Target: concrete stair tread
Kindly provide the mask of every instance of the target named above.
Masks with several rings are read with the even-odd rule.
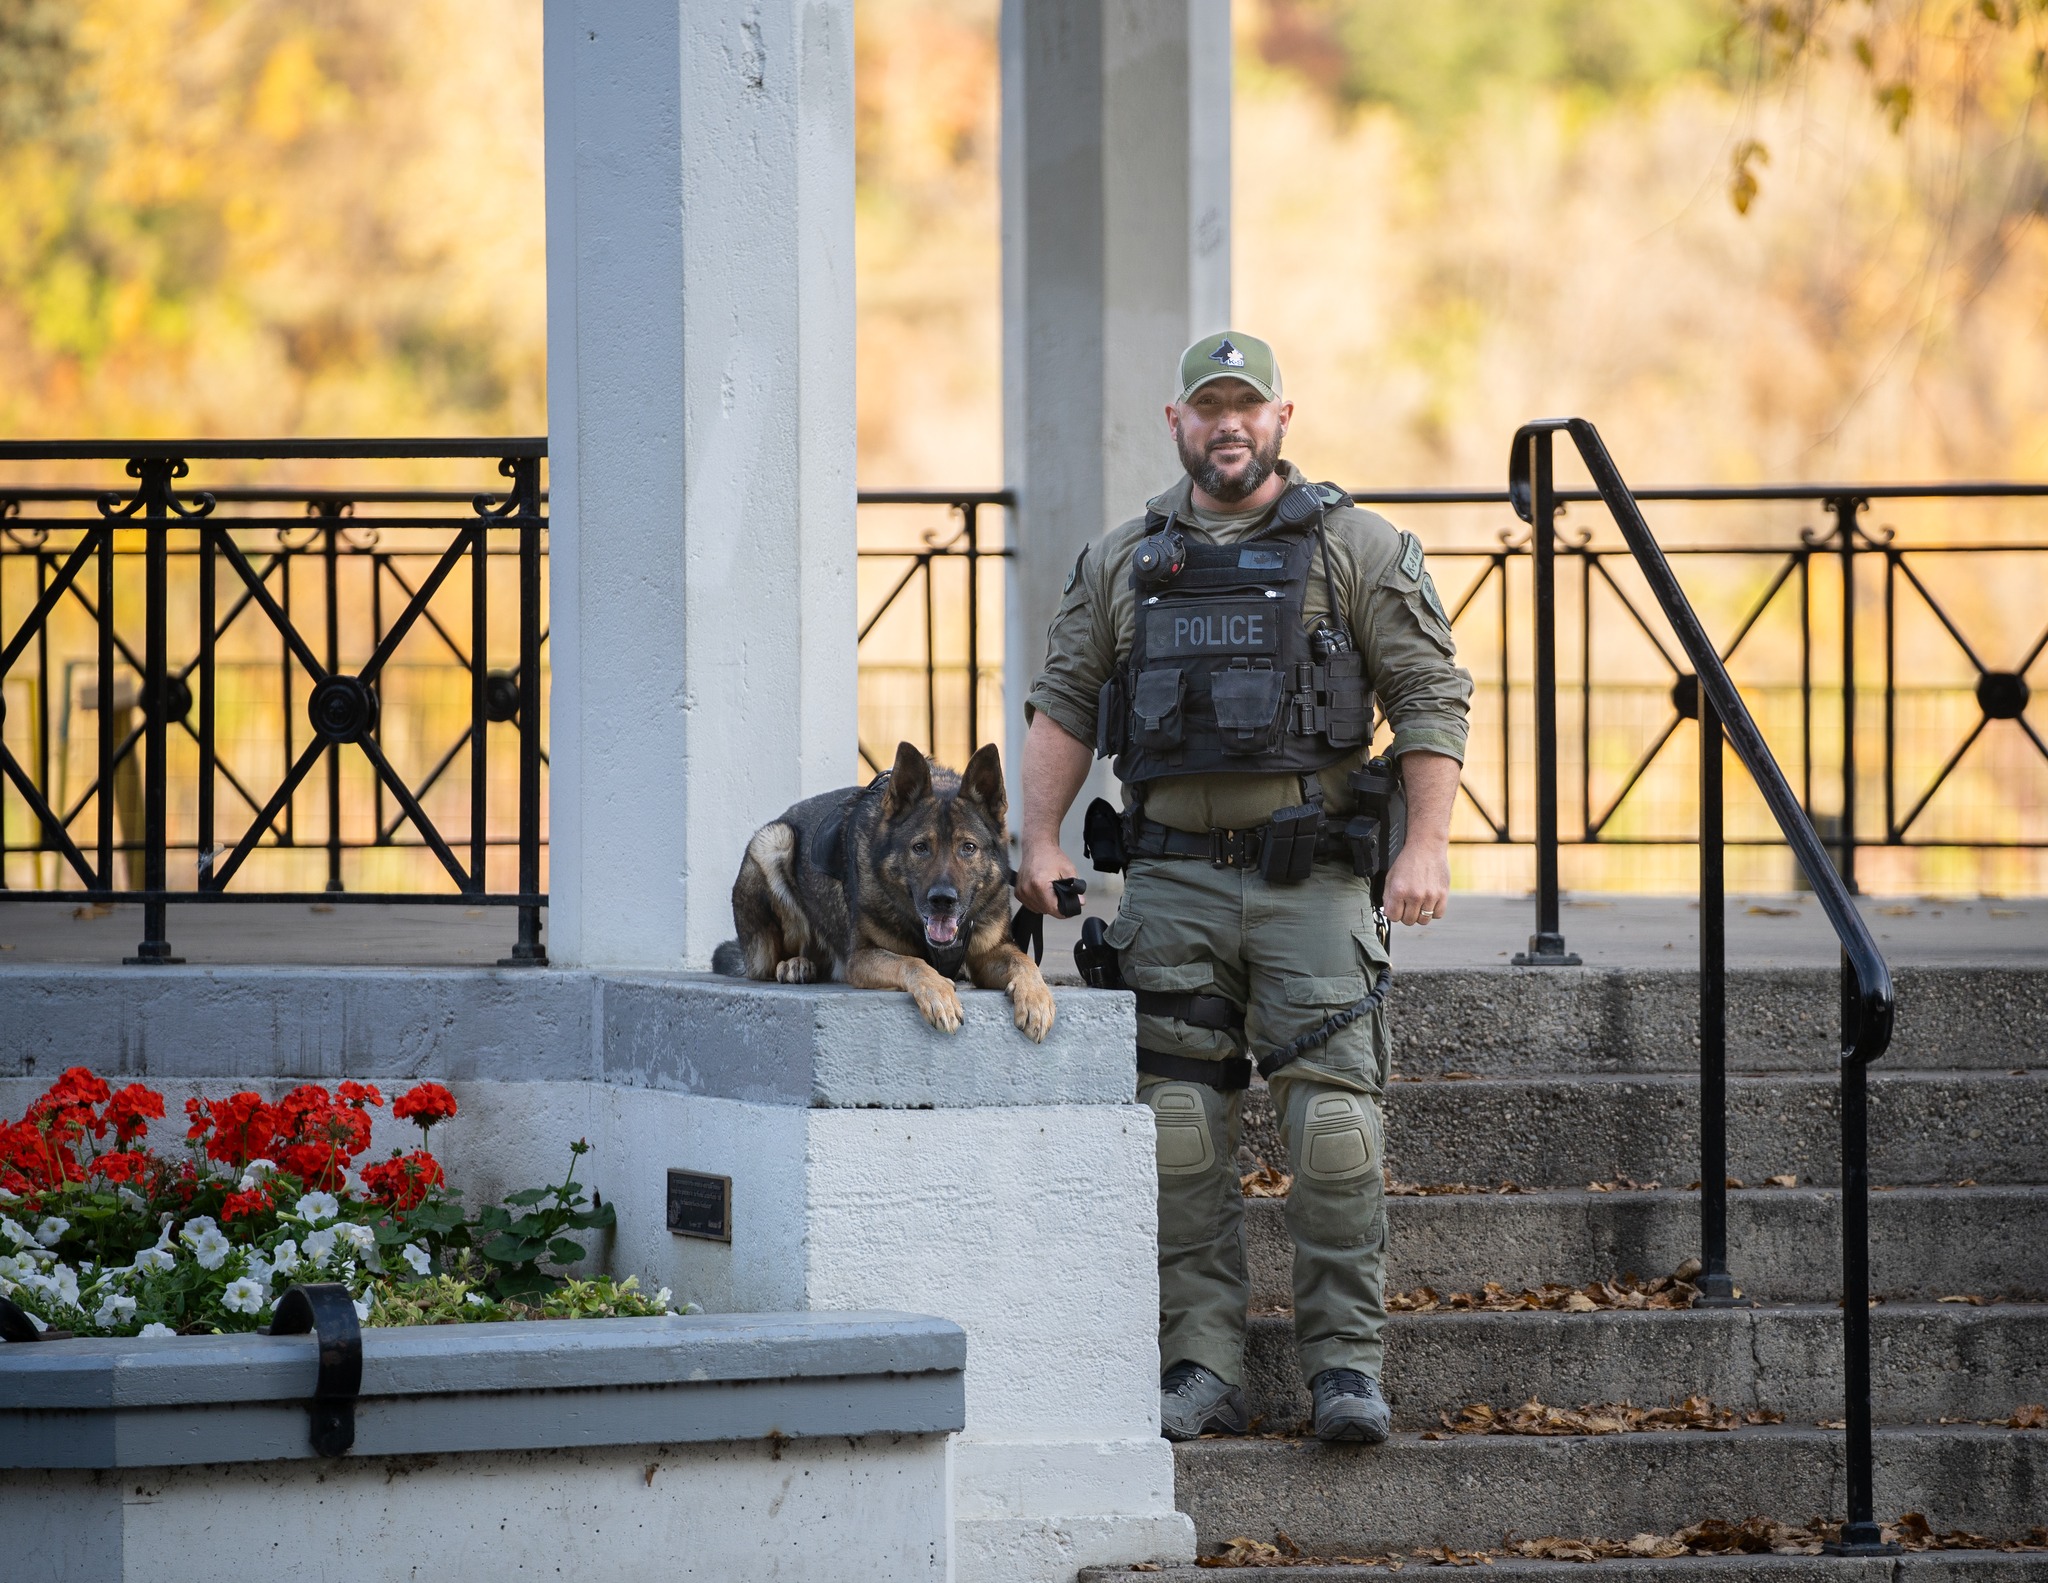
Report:
[[[1176,1503],[1193,1518],[1205,1551],[1237,1535],[1265,1538],[1282,1529],[1308,1554],[1370,1555],[1420,1545],[1497,1549],[1509,1535],[1670,1533],[1707,1515],[1803,1522],[1843,1507],[1844,1437],[1839,1431],[1786,1425],[1739,1428],[1731,1432],[1659,1431],[1588,1437],[1450,1436],[1436,1441],[1398,1432],[1383,1447],[1331,1446],[1300,1439],[1212,1439],[1176,1446]],[[2041,1519],[2038,1495],[2048,1484],[2048,1433],[1963,1426],[1900,1426],[1875,1430],[1877,1509],[1882,1513],[1923,1512],[1937,1530],[1964,1529],[1996,1539],[2022,1539]]]
[[[1389,1196],[1388,1290],[1403,1291],[1426,1285],[1443,1292],[1476,1290],[1490,1279],[1512,1290],[1555,1282],[1575,1286],[1632,1272],[1647,1278],[1673,1270],[1699,1248],[1698,1194],[1683,1187],[1590,1192],[1584,1186],[1518,1192]],[[1901,1187],[1872,1196],[1873,1291],[1889,1299],[1929,1299],[1952,1295],[2011,1298],[2048,1296],[2048,1185],[2008,1184],[1965,1188],[1950,1185]],[[1802,1185],[1790,1188],[1747,1187],[1729,1192],[1730,1239],[1737,1282],[1756,1297],[1779,1301],[1833,1301],[1840,1290],[1840,1189]],[[1254,1308],[1272,1308],[1290,1303],[1292,1247],[1284,1198],[1247,1198],[1247,1249]]]
[[[1384,1383],[1400,1429],[1435,1429],[1441,1414],[1480,1400],[1508,1408],[1534,1396],[1555,1407],[1627,1400],[1641,1406],[1662,1405],[1696,1393],[1735,1411],[1769,1409],[1805,1425],[1840,1417],[1842,1312],[1835,1304],[1807,1303],[1725,1309],[1469,1312],[1390,1315]],[[1880,1424],[1924,1425],[1947,1419],[2004,1419],[2022,1405],[2048,1399],[2048,1302],[1989,1303],[1980,1307],[1921,1302],[1880,1304],[1872,1310],[1873,1407]],[[1307,1390],[1299,1372],[1291,1314],[1255,1314],[1248,1325],[1244,1383],[1253,1413],[1272,1426],[1293,1426],[1308,1414]]]
[[[1386,1159],[1395,1176],[1404,1180],[1568,1188],[1619,1178],[1684,1184],[1698,1177],[1697,1079],[1681,1072],[1626,1075],[1594,1073],[1392,1083],[1386,1098]],[[2044,1173],[2039,1139],[2048,1135],[2048,1070],[1966,1072],[1878,1068],[1870,1082],[1872,1181],[1886,1186],[2037,1182]],[[1811,1186],[1829,1186],[1839,1179],[1838,1083],[1832,1075],[1783,1074],[1731,1077],[1728,1082],[1729,1174],[1751,1183],[1789,1172]],[[1267,1093],[1254,1089],[1244,1104],[1244,1141],[1252,1154],[1269,1163],[1284,1163]]]
[[[1490,1557],[1476,1576],[1487,1580],[1583,1578],[1590,1583],[1808,1583],[2039,1583],[2048,1577],[2048,1555],[2040,1552],[1951,1551],[1910,1553],[1876,1558],[1852,1558],[1761,1555],[1599,1560],[1587,1563],[1525,1559],[1509,1556]],[[1295,1564],[1284,1566],[1232,1567],[1223,1572],[1194,1565],[1165,1565],[1142,1575],[1122,1566],[1082,1568],[1078,1583],[1133,1583],[1140,1577],[1165,1583],[1215,1583],[1224,1576],[1236,1583],[1361,1583],[1393,1576],[1387,1565]],[[1427,1568],[1431,1562],[1408,1558],[1403,1570]]]

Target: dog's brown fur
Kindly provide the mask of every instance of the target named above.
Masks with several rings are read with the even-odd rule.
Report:
[[[900,743],[893,768],[869,784],[805,799],[754,834],[732,891],[738,939],[720,946],[713,966],[733,976],[803,983],[835,976],[856,987],[905,990],[932,1027],[950,1033],[960,1027],[963,1013],[953,981],[964,971],[976,986],[1008,992],[1017,1028],[1041,1042],[1054,1021],[1054,1000],[1037,967],[1011,940],[1005,792],[998,751],[991,743],[976,751],[962,774],[934,766],[911,743]]]

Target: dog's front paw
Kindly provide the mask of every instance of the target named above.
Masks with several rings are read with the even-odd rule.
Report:
[[[807,957],[797,956],[778,962],[775,969],[775,980],[784,983],[806,983],[814,981],[816,974],[814,965]]]
[[[1042,980],[1035,983],[1013,982],[1009,989],[1013,1004],[1015,1026],[1035,1042],[1042,1042],[1052,1027],[1055,1016],[1055,1001],[1052,993]]]
[[[907,988],[923,1017],[936,1030],[948,1033],[957,1032],[963,1021],[963,1011],[954,985],[934,971],[928,969],[917,975]]]

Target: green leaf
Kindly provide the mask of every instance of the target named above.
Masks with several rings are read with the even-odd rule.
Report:
[[[548,1245],[548,1254],[551,1261],[560,1264],[570,1264],[582,1260],[587,1254],[583,1246],[567,1238],[557,1236]]]
[[[554,1189],[546,1187],[539,1187],[522,1190],[505,1196],[505,1203],[514,1206],[531,1206],[539,1203],[550,1195]]]

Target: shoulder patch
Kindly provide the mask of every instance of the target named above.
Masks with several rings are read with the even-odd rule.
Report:
[[[1421,578],[1421,587],[1423,596],[1430,609],[1447,628],[1451,623],[1430,575],[1426,571]]]
[[[1088,552],[1088,546],[1084,546],[1071,569],[1062,593],[1070,593],[1079,577]]]
[[[1419,540],[1414,534],[1403,531],[1402,535],[1403,549],[1399,565],[1401,573],[1412,582],[1423,576],[1424,552]]]
[[[1332,483],[1325,482],[1313,486],[1327,507],[1349,504],[1351,498],[1348,491]]]

